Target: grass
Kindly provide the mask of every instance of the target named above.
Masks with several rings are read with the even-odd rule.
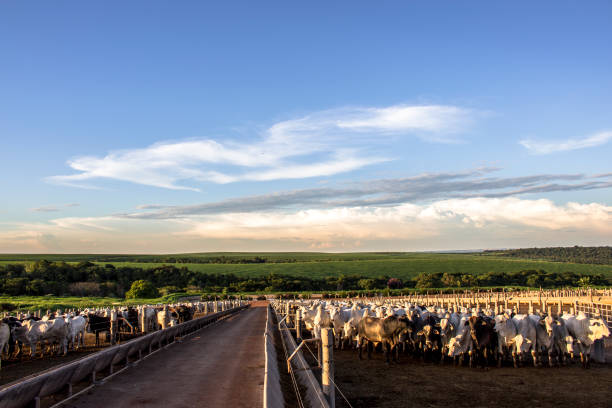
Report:
[[[581,274],[601,274],[605,276],[612,276],[612,265],[602,265],[579,264],[544,261],[512,259],[495,257],[463,254],[414,254],[410,256],[352,260],[340,260],[332,258],[328,260],[317,259],[313,261],[288,263],[240,264],[216,264],[182,263],[170,264],[180,267],[186,267],[191,270],[211,274],[234,274],[238,276],[261,276],[271,273],[298,276],[307,276],[313,278],[324,278],[328,276],[353,275],[376,277],[384,275],[395,277],[406,280],[411,279],[421,273],[431,273],[444,272],[466,274],[481,274],[489,272],[516,272],[527,269],[542,269],[548,272],[573,272]],[[169,264],[162,263],[111,262],[117,267],[125,266],[147,268]]]
[[[158,304],[173,303],[177,302],[179,298],[197,295],[200,293],[175,293],[157,298],[145,299],[127,299],[111,297],[78,297],[39,296],[12,296],[0,295],[0,304],[9,303],[15,306],[17,310],[26,311],[47,310],[68,309],[101,308],[111,306],[147,304]]]
[[[0,264],[21,263],[33,262],[42,259],[72,262],[89,261],[104,265],[109,262],[117,267],[125,266],[147,268],[164,265],[173,265],[208,274],[234,274],[238,276],[260,276],[272,273],[297,276],[306,276],[319,279],[329,276],[356,275],[371,277],[388,276],[409,280],[421,273],[431,273],[444,272],[475,275],[491,272],[516,272],[528,269],[542,269],[548,272],[572,272],[580,274],[601,274],[608,277],[612,276],[612,265],[581,264],[520,259],[478,254],[404,253],[351,253],[339,254],[317,253],[206,253],[204,254],[162,255],[16,255],[5,254],[0,255]],[[42,296],[36,297],[22,296],[16,297],[0,296],[0,303],[7,302],[17,305],[20,310],[36,310],[95,307],[135,303],[171,303],[184,294],[173,294],[162,298],[127,301],[119,298],[87,298]],[[170,257],[177,259],[186,258],[216,258],[222,256],[232,259],[252,259],[257,256],[266,258],[270,263],[250,264],[188,263],[170,263],[161,261]],[[134,262],[135,259],[147,262]]]
[[[33,262],[42,259],[71,262],[90,261],[103,265],[110,263],[117,267],[124,266],[146,268],[165,265],[174,265],[178,267],[186,267],[191,270],[211,274],[234,274],[238,276],[262,276],[270,273],[317,278],[323,278],[328,276],[355,275],[374,277],[385,275],[405,279],[411,279],[422,272],[429,273],[444,272],[466,274],[481,274],[489,272],[515,272],[528,269],[542,269],[548,272],[572,272],[582,274],[601,274],[605,276],[612,276],[612,265],[581,264],[538,260],[520,259],[478,254],[407,253],[346,253],[340,254],[318,253],[205,253],[206,254],[158,255],[18,255],[0,254],[0,264]],[[162,261],[173,256],[176,260],[191,258],[212,259],[223,256],[230,259],[251,259],[257,256],[268,259],[269,263],[244,263],[240,264],[222,263],[172,263]]]

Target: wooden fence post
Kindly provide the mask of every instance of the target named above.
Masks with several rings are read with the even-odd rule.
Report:
[[[322,330],[321,334],[322,338],[322,389],[329,403],[330,408],[335,408],[335,392],[334,379],[333,352],[333,329],[327,328]]]
[[[302,338],[301,333],[301,310],[298,308],[296,311],[295,325],[296,331],[296,337],[298,342],[301,342]]]

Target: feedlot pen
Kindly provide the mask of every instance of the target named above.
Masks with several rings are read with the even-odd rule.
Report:
[[[372,359],[360,361],[355,350],[334,350],[335,380],[354,408],[379,407],[383,408],[416,407],[467,407],[471,408],[484,407],[576,407],[607,408],[612,406],[612,367],[608,364],[594,364],[587,371],[578,365],[555,368],[542,368],[526,367],[517,369],[510,367],[483,369],[471,369],[465,366],[455,367],[451,364],[426,363],[407,356],[401,356],[399,364],[385,364],[383,353],[372,353]],[[336,408],[349,407],[337,394]]]

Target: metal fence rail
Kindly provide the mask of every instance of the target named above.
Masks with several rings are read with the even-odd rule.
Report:
[[[324,393],[321,385],[317,380],[314,375],[311,368],[301,353],[295,340],[289,331],[290,330],[283,319],[279,318],[279,311],[274,308],[279,324],[279,328],[285,346],[289,355],[295,355],[290,363],[292,366],[290,372],[295,373],[301,385],[305,387],[306,391],[306,400],[311,407],[330,408],[330,404],[327,399]],[[280,306],[277,303],[276,307]],[[285,318],[288,316],[285,313]]]
[[[582,311],[589,316],[600,316],[604,320],[605,320],[609,327],[612,327],[612,304],[599,303],[593,302],[594,303],[586,302],[577,302],[577,311]]]
[[[272,310],[269,304],[266,309],[267,309],[266,327],[264,335],[265,370],[264,381],[263,408],[281,408],[285,406],[283,395],[280,384],[280,375],[277,360],[277,356],[274,343],[274,333],[275,327],[272,321]]]
[[[182,337],[226,316],[247,308],[249,304],[241,304],[240,306],[182,323],[126,342],[122,344],[113,346],[80,359],[46,371],[39,375],[29,378],[0,390],[0,408],[18,408],[26,406],[33,406],[37,408],[40,406],[40,399],[61,392],[67,394],[66,399],[72,397],[72,385],[84,380],[90,376],[92,384],[88,389],[96,383],[96,373],[107,370],[113,375],[113,366],[122,363],[129,365],[129,358],[137,356],[138,360],[151,353],[154,346],[160,348],[175,341],[177,337]]]

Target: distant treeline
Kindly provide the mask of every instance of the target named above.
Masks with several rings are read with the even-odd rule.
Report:
[[[567,262],[589,264],[612,265],[612,247],[608,246],[594,247],[587,247],[576,246],[572,247],[527,248],[506,250],[484,251],[485,255],[495,255],[526,259],[537,259],[560,262]]]
[[[541,270],[524,270],[514,273],[490,273],[478,275],[443,273],[423,273],[410,280],[403,281],[391,276],[368,277],[355,275],[347,276],[341,275],[315,279],[307,277],[275,274],[253,277],[230,274],[207,274],[172,265],[149,268],[131,267],[116,267],[111,264],[99,265],[89,262],[74,264],[42,260],[31,264],[14,264],[0,265],[0,293],[13,296],[25,295],[88,296],[106,296],[123,297],[134,281],[141,280],[148,281],[164,295],[187,290],[211,293],[307,291],[373,290],[411,288],[455,288],[517,286],[542,287],[546,288],[586,286],[594,285],[605,286],[612,284],[610,280],[601,275],[581,275],[571,272],[551,273]]]

